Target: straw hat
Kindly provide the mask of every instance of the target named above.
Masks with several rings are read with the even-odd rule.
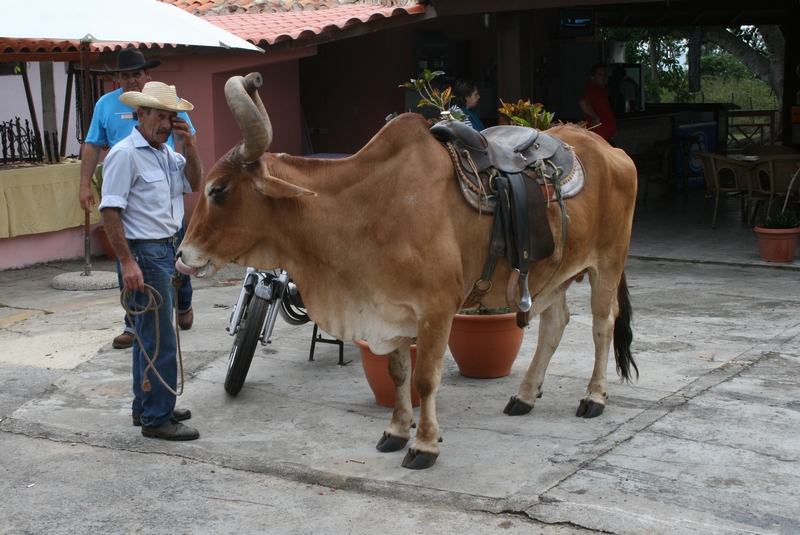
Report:
[[[120,101],[134,108],[144,107],[174,112],[191,111],[194,107],[191,103],[185,100],[180,100],[177,95],[175,86],[168,85],[161,82],[152,81],[145,84],[141,92],[131,91],[125,92],[119,97]]]

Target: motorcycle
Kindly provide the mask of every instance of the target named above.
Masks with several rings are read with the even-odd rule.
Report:
[[[236,396],[242,388],[259,341],[263,347],[269,343],[279,313],[289,325],[302,325],[310,321],[296,287],[286,271],[273,272],[261,271],[248,266],[237,302],[231,314],[230,325],[227,329],[230,335],[234,336],[224,388],[228,394]]]

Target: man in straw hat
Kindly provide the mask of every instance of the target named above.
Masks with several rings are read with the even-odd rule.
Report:
[[[120,88],[101,97],[98,101],[93,112],[92,121],[85,139],[81,154],[81,180],[79,197],[82,208],[89,213],[96,204],[91,186],[91,178],[94,173],[104,146],[112,147],[129,135],[136,124],[136,118],[132,108],[119,100],[123,93],[131,91],[140,92],[146,82],[150,80],[149,69],[157,67],[162,63],[158,60],[146,61],[142,52],[135,48],[128,48],[119,52],[116,61],[116,68],[112,69],[104,64],[104,70],[108,73],[114,73]],[[179,314],[179,326],[183,329],[190,329],[193,322],[192,299],[192,289],[190,277],[184,275],[178,292]],[[126,349],[132,347],[134,341],[133,330],[126,317],[124,332],[115,337],[112,343],[113,347],[119,349]],[[178,115],[187,121],[194,135],[195,131],[185,111]],[[174,149],[174,139],[171,135],[167,143]],[[124,289],[120,278],[120,290]]]
[[[188,123],[176,115],[181,112],[193,109],[192,103],[178,98],[175,87],[158,82],[147,82],[141,92],[130,91],[123,93],[119,100],[135,109],[139,122],[130,135],[114,146],[105,159],[102,199],[99,207],[108,236],[119,261],[124,286],[138,310],[145,309],[152,300],[163,303],[159,310],[149,310],[134,317],[134,328],[139,337],[133,347],[133,418],[140,421],[143,436],[173,440],[192,440],[200,437],[197,430],[179,422],[192,416],[188,410],[175,411],[177,380],[177,339],[172,320],[175,301],[171,279],[174,272],[174,256],[184,215],[183,195],[200,189],[202,174],[202,164]],[[166,142],[173,131],[182,138],[186,156],[175,152]],[[146,289],[146,284],[160,294],[160,298]]]

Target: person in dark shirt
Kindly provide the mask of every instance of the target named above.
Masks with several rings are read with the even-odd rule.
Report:
[[[466,115],[464,122],[476,130],[481,131],[485,128],[477,113],[472,110],[477,107],[480,97],[480,95],[477,84],[470,80],[459,79],[454,83],[452,90],[453,99],[456,105],[450,108],[455,111],[460,111]]]

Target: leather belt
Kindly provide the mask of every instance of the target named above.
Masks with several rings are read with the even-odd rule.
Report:
[[[170,238],[152,239],[132,239],[128,241],[132,244],[147,243],[153,243],[166,244],[170,243],[173,239],[171,236]]]

